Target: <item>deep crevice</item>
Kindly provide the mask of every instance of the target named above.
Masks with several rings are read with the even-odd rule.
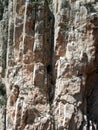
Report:
[[[3,115],[4,125],[4,130],[6,130],[6,108],[7,100],[6,91],[5,84],[1,82],[0,83],[0,110],[2,107],[3,111]]]
[[[52,23],[51,36],[51,42],[50,55],[50,64],[47,69],[51,72],[48,73],[50,73],[51,79],[50,84],[51,84],[49,92],[50,96],[49,94],[50,100],[49,98],[51,105],[52,103],[54,98],[55,90],[54,92],[55,87],[55,83],[54,74],[54,57],[53,59],[54,55],[54,17],[52,13]]]
[[[91,127],[96,130],[98,130],[98,74],[95,73],[97,72],[92,72],[90,76],[89,74],[87,77],[87,81],[86,85],[87,89],[86,95],[87,107],[87,130],[91,129],[89,128]]]
[[[89,72],[86,75],[87,79],[86,77],[85,92],[85,104],[84,102],[85,107],[84,114],[86,118],[83,125],[85,125],[86,130],[98,130],[98,36],[97,38],[98,32],[98,18],[94,16],[94,19],[92,20],[91,21],[94,26],[93,31],[94,42],[95,50],[95,59],[92,65],[89,65],[87,72]],[[83,130],[83,129],[84,128],[80,129]]]

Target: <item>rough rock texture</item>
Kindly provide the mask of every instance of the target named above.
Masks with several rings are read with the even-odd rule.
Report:
[[[94,1],[75,1],[71,2],[65,1],[61,1],[55,2],[55,0],[54,1],[54,13],[55,19],[57,19],[55,22],[55,31],[54,42],[55,70],[55,81],[56,79],[55,88],[55,93],[53,105],[55,118],[56,129],[63,130],[63,129],[68,130],[85,130],[96,129],[98,121],[98,114],[97,106],[98,102],[98,97],[97,95],[98,91],[97,84],[98,86],[97,79],[97,53],[98,31],[98,4]]]
[[[6,113],[3,118],[0,116],[4,122],[1,122],[4,130],[97,130],[98,128],[98,61],[98,1],[96,0],[38,0],[11,0],[7,1],[5,0],[1,0],[0,3],[0,71],[0,79],[6,87],[7,100],[6,109]]]

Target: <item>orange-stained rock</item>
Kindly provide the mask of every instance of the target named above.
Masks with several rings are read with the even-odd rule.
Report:
[[[35,0],[12,0],[8,1],[4,0],[0,0],[0,128],[8,130],[87,130],[97,130],[98,124],[98,56],[98,2],[95,0],[39,0],[33,1]],[[6,111],[7,112],[3,111],[4,107],[3,103],[5,99],[7,100]],[[1,83],[4,83],[6,87],[6,94],[7,98],[4,98],[5,94],[5,88],[3,88]]]

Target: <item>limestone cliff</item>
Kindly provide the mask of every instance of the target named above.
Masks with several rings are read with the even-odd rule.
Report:
[[[0,0],[0,68],[0,85],[1,105],[0,109],[1,113],[0,117],[2,129],[1,130],[98,130],[98,0],[8,0]],[[6,88],[6,94],[5,91],[5,86]]]

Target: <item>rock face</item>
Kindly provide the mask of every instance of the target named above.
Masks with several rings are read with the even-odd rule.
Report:
[[[4,0],[0,2],[0,60],[0,79],[3,84],[5,84],[6,88],[7,101],[6,106],[6,112],[3,117],[1,113],[0,117],[3,121],[2,122],[2,130],[70,130],[97,130],[98,128],[98,61],[98,1],[96,0],[38,0],[10,0],[8,1]],[[5,104],[3,108],[4,110]],[[0,111],[2,111],[1,107]]]

